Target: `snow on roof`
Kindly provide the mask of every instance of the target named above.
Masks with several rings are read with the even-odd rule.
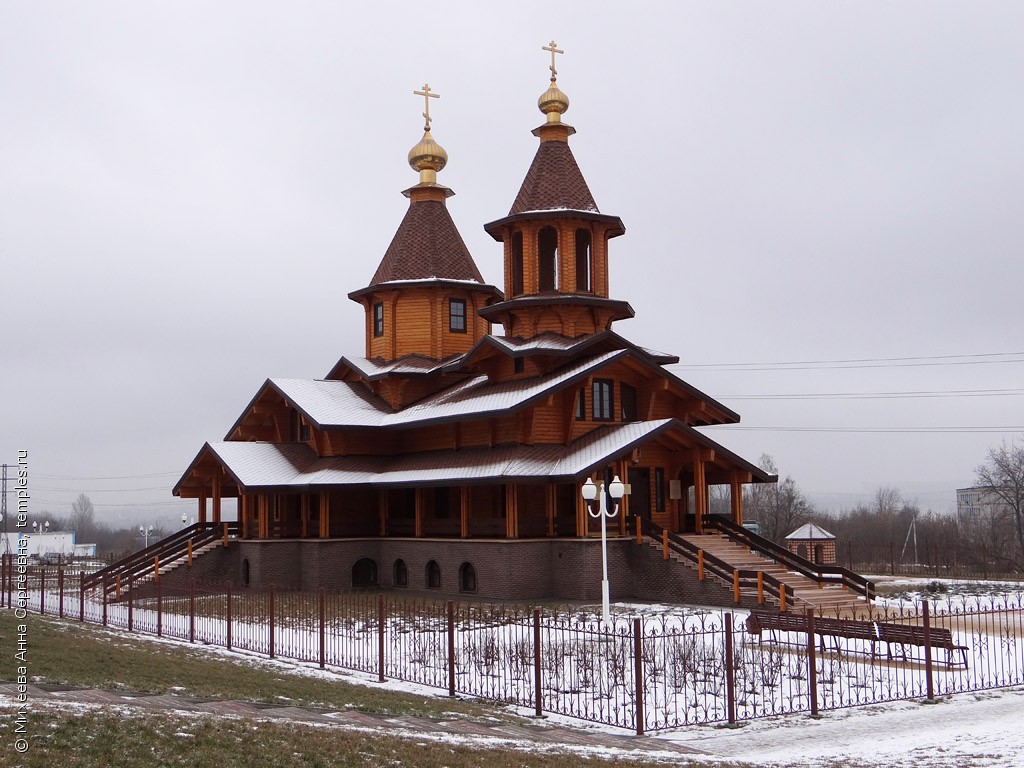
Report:
[[[814,524],[808,523],[800,527],[785,537],[788,540],[831,540],[836,538],[834,535]]]
[[[305,444],[279,444],[255,442],[217,442],[206,444],[236,480],[244,487],[301,487],[362,484],[387,486],[413,484],[451,484],[507,478],[528,478],[575,477],[629,450],[639,441],[652,436],[673,422],[670,418],[651,422],[636,422],[600,428],[566,446],[559,444],[524,446],[511,445],[483,448],[427,452],[394,456],[354,456],[319,458]]]
[[[291,402],[321,427],[364,426],[393,427],[507,411],[554,390],[575,377],[582,376],[624,354],[625,350],[616,350],[577,362],[550,375],[495,383],[491,383],[485,375],[452,386],[398,412],[391,413],[383,403],[367,393],[357,384],[328,380],[271,379],[272,384]]]

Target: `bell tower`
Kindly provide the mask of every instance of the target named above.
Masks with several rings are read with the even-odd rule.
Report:
[[[410,201],[409,208],[368,287],[350,293],[349,298],[363,305],[365,312],[366,357],[387,362],[412,355],[438,360],[466,352],[490,331],[490,322],[480,316],[479,311],[502,296],[498,289],[485,283],[446,207],[446,200],[455,193],[437,182],[437,174],[447,165],[448,153],[431,136],[430,100],[440,98],[426,84],[414,95],[423,96],[425,105],[423,138],[409,151],[408,162],[419,175],[419,183],[403,192]]]
[[[485,225],[485,230],[504,245],[504,300],[480,310],[482,318],[503,324],[505,337],[526,339],[548,331],[572,338],[608,330],[615,320],[634,317],[629,303],[609,298],[608,241],[626,231],[619,217],[601,214],[568,144],[576,129],[561,120],[569,105],[569,99],[557,84],[556,54],[563,54],[554,41],[541,49],[551,54],[549,87],[537,101],[546,121],[532,132],[541,142],[508,216]]]

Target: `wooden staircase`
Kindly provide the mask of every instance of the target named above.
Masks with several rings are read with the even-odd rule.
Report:
[[[197,523],[173,534],[152,545],[86,577],[84,584],[85,589],[102,588],[107,595],[122,593],[129,583],[136,585],[151,582],[157,577],[188,563],[198,556],[219,546],[226,546],[240,534],[240,525],[236,522],[214,523]]]
[[[868,603],[863,596],[839,584],[828,584],[798,572],[788,570],[786,566],[759,553],[719,532],[700,535],[692,534],[681,537],[703,551],[711,554],[739,571],[758,571],[771,576],[792,589],[792,595],[787,598],[793,602],[787,606],[790,610],[811,608],[828,614],[866,607]],[[751,596],[751,590],[747,588],[740,591],[746,596]],[[752,596],[756,598],[756,590]]]

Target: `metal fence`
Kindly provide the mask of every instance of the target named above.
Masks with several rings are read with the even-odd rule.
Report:
[[[7,566],[0,575],[3,603],[8,608],[255,653],[366,673],[381,681],[400,680],[479,698],[633,730],[638,734],[699,724],[732,722],[793,713],[823,711],[903,699],[932,699],[945,695],[1024,684],[1024,608],[1022,597],[972,598],[872,606],[861,617],[788,614],[786,627],[757,632],[743,611],[684,610],[627,618],[617,616],[612,627],[602,626],[597,613],[411,599],[390,593],[260,592],[192,583],[185,591],[162,591],[159,582],[130,583],[111,590],[82,590],[83,576],[55,569],[36,569],[22,574]]]

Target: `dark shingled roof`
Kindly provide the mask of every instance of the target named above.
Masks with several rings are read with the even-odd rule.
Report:
[[[483,283],[483,279],[452,219],[444,203],[439,201],[427,200],[412,203],[407,212],[370,283],[374,285],[386,282],[435,278],[454,280],[470,280]]]
[[[542,141],[509,214],[510,216],[529,211],[560,209],[567,209],[600,212],[566,141]]]

